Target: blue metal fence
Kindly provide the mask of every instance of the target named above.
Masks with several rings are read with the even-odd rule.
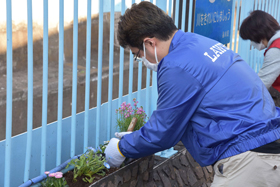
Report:
[[[6,139],[0,142],[0,186],[17,186],[30,179],[44,173],[44,171],[56,167],[66,160],[76,155],[84,152],[88,146],[97,147],[100,143],[113,137],[114,133],[117,129],[115,124],[116,118],[114,112],[123,101],[131,102],[133,98],[137,98],[139,104],[145,108],[149,117],[156,106],[157,93],[156,80],[156,72],[151,73],[148,69],[146,73],[146,88],[142,90],[142,63],[138,63],[138,73],[137,92],[133,92],[133,56],[130,51],[128,95],[123,96],[124,49],[120,46],[119,73],[119,85],[118,98],[113,100],[112,96],[114,80],[113,81],[114,43],[114,21],[110,22],[109,70],[108,97],[108,102],[101,104],[102,88],[102,80],[103,16],[99,16],[98,55],[98,64],[97,105],[94,109],[89,107],[90,94],[90,69],[91,47],[91,3],[97,3],[97,0],[87,0],[87,25],[85,94],[84,98],[85,102],[85,108],[84,112],[77,114],[76,110],[77,96],[77,66],[78,42],[78,0],[74,0],[73,35],[72,110],[72,116],[63,119],[63,81],[64,27],[64,0],[59,0],[58,4],[59,8],[59,64],[57,121],[47,125],[48,81],[48,15],[50,10],[48,8],[48,0],[44,0],[43,13],[43,48],[42,121],[42,126],[34,130],[32,121],[33,113],[33,51],[32,0],[27,0],[28,14],[28,100],[27,108],[28,112],[27,128],[27,132],[16,136],[12,137],[12,93],[13,83],[12,18],[12,7],[11,0],[6,0],[7,22],[7,71],[6,75],[7,79],[6,116]],[[257,73],[260,68],[263,60],[263,53],[251,48],[249,41],[244,41],[239,38],[238,31],[239,26],[243,19],[248,16],[249,12],[255,9],[265,10],[274,16],[279,21],[279,11],[280,2],[276,0],[232,0],[233,4],[231,38],[231,42],[228,46],[233,50],[239,53],[250,65]],[[179,5],[179,0],[177,0],[174,14],[177,27],[181,18],[181,28],[185,29],[185,20],[188,16],[188,23],[186,31],[190,32],[192,28],[192,24],[194,0],[183,0],[182,8]],[[176,0],[157,0],[156,2],[150,0],[165,11],[171,16],[174,3]],[[99,15],[103,15],[103,0],[99,0]],[[111,6],[110,13],[110,20],[114,20],[115,11],[114,6]],[[121,14],[125,13],[125,0],[121,0]],[[182,9],[182,16],[179,18],[179,9]],[[111,5],[115,4],[115,0],[110,0]],[[149,84],[152,77],[152,86]],[[132,5],[136,1],[132,0]]]

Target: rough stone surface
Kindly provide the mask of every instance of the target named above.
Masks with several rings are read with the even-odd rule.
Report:
[[[180,163],[179,158],[175,159],[172,160],[173,165],[176,169],[180,169],[182,166]]]
[[[155,163],[153,170],[153,181],[157,187],[164,186],[185,187],[210,187],[211,183],[213,180],[214,173],[212,167],[213,166],[202,167],[194,160],[190,154],[186,149],[181,142],[180,142],[173,148],[179,152],[168,159],[164,158],[159,158],[156,155],[154,159]]]
[[[145,185],[143,186],[146,187],[157,187],[155,183],[153,182],[155,181],[151,181],[149,182]]]
[[[170,174],[171,174],[170,169],[168,165],[164,165],[166,166],[163,166],[163,170],[165,174],[169,177],[171,177]]]
[[[139,170],[140,174],[143,174],[148,168],[149,161],[147,160],[143,160],[139,165]]]
[[[144,181],[148,181],[149,179],[149,171],[145,171],[143,174],[143,179]]]
[[[187,172],[188,179],[190,186],[192,186],[198,181],[192,169],[190,168],[189,169],[188,167]]]
[[[123,181],[125,182],[129,182],[127,181],[131,180],[131,171],[129,169],[124,172]]]
[[[108,183],[108,187],[115,187],[115,186],[110,180]]]
[[[143,185],[143,181],[138,179],[137,182],[136,187],[143,187],[144,183]]]
[[[185,155],[181,155],[180,158],[181,164],[185,166],[188,166],[189,164]]]
[[[171,163],[168,164],[170,171],[170,175],[173,180],[175,179],[175,169],[172,165]]]
[[[137,176],[138,170],[138,165],[137,165],[133,167],[132,173],[132,177],[133,177]]]
[[[273,100],[275,104],[275,106],[280,107],[280,94],[275,88],[271,87],[270,87],[269,91]]]
[[[180,168],[179,171],[179,173],[181,177],[182,178],[184,183],[187,185],[188,184],[190,179],[189,179],[186,171],[185,168]]]
[[[171,183],[167,175],[166,176],[163,172],[159,174],[160,177],[164,185],[164,187],[172,187]]]
[[[137,180],[133,180],[132,182],[131,180],[130,187],[135,187],[137,183]]]
[[[210,177],[210,176],[207,169],[205,168],[207,167],[203,167],[203,169],[204,175],[206,179]]]
[[[160,178],[157,171],[156,170],[153,174],[154,180],[156,181],[160,181]]]
[[[190,161],[191,167],[195,168],[194,167],[197,165],[195,164],[196,162],[190,154],[189,152],[186,152],[186,155],[189,161]]]
[[[184,185],[183,181],[180,175],[178,170],[176,169],[175,168],[176,179],[177,183],[178,181],[179,187],[183,187]]]
[[[123,177],[122,177],[119,175],[114,175],[115,179],[114,180],[115,187],[116,186],[123,184]]]
[[[206,166],[207,169],[209,173],[212,173],[213,171],[213,167],[211,166]]]
[[[153,181],[153,168],[148,168],[148,164],[150,160],[153,160],[154,155],[150,156],[135,160],[116,171],[112,173],[98,181],[89,186],[92,187],[99,187],[102,185],[105,187],[142,187],[149,183],[149,182]],[[138,171],[140,167],[141,166],[141,171],[142,173],[138,172]],[[146,165],[146,167],[144,167],[140,165],[147,164]],[[132,174],[134,174],[133,178]]]
[[[204,175],[203,170],[200,166],[198,167],[199,166],[195,167],[195,169],[194,170],[197,177],[199,179],[203,178]]]

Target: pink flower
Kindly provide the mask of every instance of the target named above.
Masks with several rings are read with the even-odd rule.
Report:
[[[47,176],[50,172],[49,171],[45,171],[45,173]]]
[[[62,178],[62,175],[58,174],[54,177],[57,178]]]
[[[51,177],[55,177],[57,175],[55,173],[51,173],[47,176]]]
[[[56,175],[63,175],[63,173],[61,172],[56,172]]]

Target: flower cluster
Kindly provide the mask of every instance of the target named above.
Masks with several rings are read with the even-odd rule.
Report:
[[[41,182],[42,187],[66,187],[68,186],[66,181],[63,177],[63,173],[61,172],[51,173],[48,171],[47,171],[44,173],[48,176],[47,177],[43,182]]]
[[[147,116],[141,105],[141,107],[137,107],[138,101],[137,102],[135,98],[133,100],[133,105],[132,107],[130,103],[123,102],[118,110],[117,108],[116,110],[116,114],[118,114],[117,125],[120,131],[127,131],[127,129],[133,117],[135,117],[137,118],[137,122],[135,127],[134,130],[138,130],[146,123],[145,119],[146,121]]]

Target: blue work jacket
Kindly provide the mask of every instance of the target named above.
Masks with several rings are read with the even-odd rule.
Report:
[[[280,109],[276,107],[268,91],[258,76],[240,56],[217,41],[192,33],[185,33],[179,29],[174,36],[170,46],[168,55],[163,58],[159,64],[157,77],[158,81],[158,93],[157,108],[152,114],[147,123],[139,130],[124,136],[119,143],[119,148],[123,155],[130,158],[137,158],[146,156],[171,147],[182,141],[186,148],[197,162],[202,166],[210,165],[221,159],[245,152],[276,140],[280,138]]]

